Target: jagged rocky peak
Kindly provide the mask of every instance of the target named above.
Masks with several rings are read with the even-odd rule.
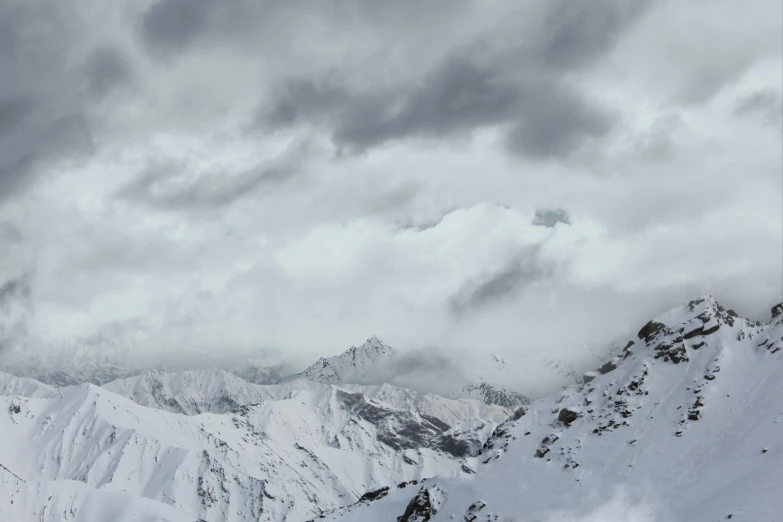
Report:
[[[347,379],[363,378],[362,372],[366,372],[371,368],[397,357],[398,353],[394,348],[385,344],[376,336],[370,336],[361,346],[355,346],[336,356],[321,358],[303,371],[286,379],[301,378],[315,381],[332,383],[343,382]]]
[[[662,358],[666,361],[677,363],[688,360],[683,341],[709,336],[714,334],[723,328],[732,328],[736,326],[751,326],[751,321],[740,317],[734,310],[727,310],[710,296],[706,296],[691,301],[685,305],[669,311],[644,325],[638,332],[637,337],[656,352],[655,359]],[[624,350],[625,358],[632,352],[630,343]]]
[[[778,322],[783,321],[783,303],[779,303],[772,307],[771,312],[771,317],[773,322]]]
[[[343,355],[350,354],[354,359],[362,357],[366,357],[373,360],[378,356],[387,355],[396,355],[398,351],[388,345],[384,344],[376,335],[371,335],[364,343],[358,347],[350,347]]]

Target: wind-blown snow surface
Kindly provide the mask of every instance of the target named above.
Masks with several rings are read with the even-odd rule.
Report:
[[[534,402],[524,416],[501,425],[482,451],[476,476],[432,479],[420,485],[392,489],[373,502],[364,501],[326,516],[326,520],[353,521],[384,520],[405,522],[430,520],[491,521],[619,520],[626,521],[780,521],[783,508],[783,315],[780,308],[770,324],[763,325],[740,318],[706,297],[663,315],[640,330],[638,338],[601,370],[587,376],[589,382],[571,387],[558,396]]]
[[[0,397],[0,472],[0,520],[144,520],[229,520],[298,521],[355,502],[365,493],[382,486],[434,476],[455,476],[472,473],[478,464],[474,456],[498,423],[507,417],[508,410],[469,400],[456,401],[385,386],[334,386],[300,379],[276,386],[257,386],[222,371],[171,373],[152,372],[99,387],[89,384],[57,389],[29,380],[1,374],[0,385],[13,395]],[[211,410],[223,412],[232,409],[232,414],[197,413]]]

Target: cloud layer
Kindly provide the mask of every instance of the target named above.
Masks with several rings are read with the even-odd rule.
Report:
[[[56,346],[96,335],[132,346],[134,352],[277,349],[302,359],[338,352],[374,333],[401,350],[431,349],[460,361],[494,352],[524,362],[531,373],[519,377],[534,388],[543,358],[590,366],[605,346],[657,313],[706,292],[747,314],[763,319],[782,293],[783,213],[781,206],[781,6],[758,0],[739,10],[735,2],[719,1],[708,11],[675,0],[573,2],[447,2],[179,0],[132,2],[5,0],[0,3],[0,66],[8,80],[0,83],[0,305],[4,344]]]

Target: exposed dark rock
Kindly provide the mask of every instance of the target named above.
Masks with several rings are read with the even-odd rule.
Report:
[[[664,324],[653,321],[649,321],[638,333],[638,337],[644,340],[649,343],[656,335],[658,333],[666,328]]]
[[[410,502],[401,516],[397,518],[397,522],[427,522],[437,513],[437,509],[432,504],[429,490],[423,487]]]
[[[550,448],[546,447],[542,447],[538,449],[537,449],[534,455],[535,458],[543,458],[550,450]]]
[[[683,335],[683,339],[690,339],[703,334],[704,330],[703,324],[702,326],[699,326]]]
[[[445,434],[451,427],[434,417],[423,415],[419,419],[410,412],[388,409],[369,401],[362,393],[351,393],[340,390],[336,390],[336,396],[346,409],[357,417],[375,425],[378,431],[377,439],[395,450],[417,449],[426,447],[436,449],[460,458],[470,455],[471,450],[470,443]]]
[[[571,410],[567,408],[560,409],[558,416],[558,420],[567,426],[579,418],[581,414],[577,411]]]
[[[465,513],[463,520],[465,522],[475,522],[478,518],[478,513],[486,507],[486,503],[482,501],[478,501],[471,504]]]
[[[389,487],[385,487],[372,491],[366,492],[357,502],[371,502],[377,500],[386,496],[389,491]]]
[[[597,376],[598,375],[594,372],[588,372],[583,375],[583,383],[588,383],[594,380]]]
[[[771,317],[774,319],[782,315],[783,315],[783,302],[772,307],[771,312]]]
[[[519,407],[514,413],[511,418],[514,421],[516,421],[526,414],[526,411],[524,407]]]
[[[705,336],[711,335],[713,333],[717,332],[720,328],[720,324],[716,323],[715,325],[709,328],[707,328],[702,331],[702,335]]]
[[[526,405],[530,404],[530,399],[518,392],[506,388],[502,386],[497,386],[484,382],[474,384],[470,384],[463,387],[463,391],[472,394],[477,394],[481,396],[481,400],[487,404],[494,404],[508,408],[514,408],[521,405]]]
[[[608,361],[598,369],[598,372],[603,375],[608,373],[616,369],[617,365],[612,361]]]

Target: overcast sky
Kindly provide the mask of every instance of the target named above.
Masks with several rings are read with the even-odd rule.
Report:
[[[766,320],[771,305],[781,300],[783,255],[781,2],[774,0],[592,0],[423,0],[219,0],[0,0],[0,306],[5,343],[33,337],[51,345],[99,334],[151,350],[281,348],[292,354],[333,354],[374,334],[401,350],[428,346],[516,355],[531,361],[555,357],[572,359],[688,299],[708,293],[746,315]]]

